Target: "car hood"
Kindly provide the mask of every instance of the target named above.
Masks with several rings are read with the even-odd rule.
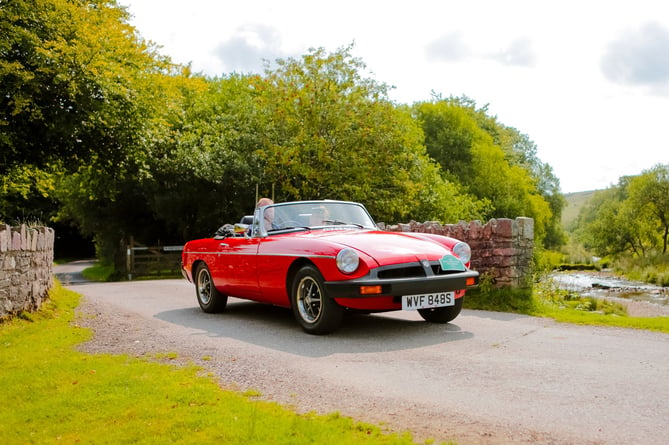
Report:
[[[325,231],[312,232],[312,236],[358,250],[372,257],[381,266],[406,262],[412,262],[424,259],[432,261],[440,259],[445,255],[452,254],[451,250],[441,244],[427,240],[414,237],[409,234],[397,232],[363,231],[351,231],[323,230]]]

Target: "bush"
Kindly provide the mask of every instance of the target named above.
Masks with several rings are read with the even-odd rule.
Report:
[[[558,267],[558,265],[565,262],[565,255],[560,252],[535,248],[534,261],[535,266],[535,270],[542,272],[546,272],[554,270]]]
[[[531,313],[534,308],[531,287],[526,288],[494,287],[494,278],[487,274],[481,274],[479,287],[468,291],[464,303],[464,307],[470,309],[487,310],[501,312],[526,313]]]
[[[614,271],[619,274],[624,276],[629,279],[641,281],[661,286],[669,286],[669,254],[659,254],[642,257],[632,257],[628,256],[616,259],[613,264]]]

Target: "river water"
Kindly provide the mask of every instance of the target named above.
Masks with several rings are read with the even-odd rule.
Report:
[[[615,275],[611,272],[569,271],[570,272],[553,272],[550,276],[559,288],[578,292],[584,295],[602,298],[608,298],[626,300],[641,301],[669,308],[669,288],[657,286],[641,282],[630,281]]]

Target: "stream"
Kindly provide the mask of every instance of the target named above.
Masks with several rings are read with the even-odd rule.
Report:
[[[629,302],[640,302],[657,307],[659,313],[669,313],[669,288],[646,283],[627,280],[608,271],[597,272],[593,271],[570,271],[566,272],[555,272],[549,275],[558,287],[562,289],[578,292],[583,295],[598,298],[604,298],[618,301],[622,303]]]

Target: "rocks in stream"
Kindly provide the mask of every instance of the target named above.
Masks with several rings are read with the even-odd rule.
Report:
[[[594,289],[598,289],[605,290],[609,292],[622,293],[645,293],[653,295],[664,295],[668,293],[669,288],[655,288],[651,289],[642,287],[616,286],[594,282],[590,285]]]

